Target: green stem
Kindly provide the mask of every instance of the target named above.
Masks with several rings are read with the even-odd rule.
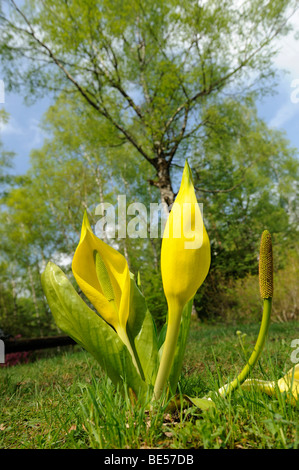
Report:
[[[168,380],[175,355],[176,347],[179,334],[180,325],[181,317],[181,310],[176,312],[171,312],[171,323],[168,324],[165,341],[163,346],[163,350],[160,364],[154,388],[154,399],[159,399]]]
[[[272,304],[272,298],[267,298],[263,300],[263,313],[261,325],[258,337],[253,351],[246,365],[238,376],[238,377],[228,384],[222,387],[217,392],[224,397],[231,393],[232,391],[244,382],[252,369],[260,357],[262,351],[264,346],[270,323],[271,310]]]
[[[136,360],[136,358],[131,344],[127,333],[123,328],[119,327],[117,330],[117,333],[120,338],[127,348],[132,358],[133,363],[135,367],[142,378],[142,372],[141,372]]]
[[[131,348],[136,366],[137,364],[137,369],[143,381],[145,381],[145,377],[140,359],[138,355],[134,341],[134,340],[132,337],[132,336],[128,330],[126,330],[127,335],[131,346]]]

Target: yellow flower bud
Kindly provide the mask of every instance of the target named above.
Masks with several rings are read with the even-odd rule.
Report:
[[[165,228],[162,242],[161,257],[161,267],[163,286],[170,313],[178,308],[182,310],[187,302],[192,299],[208,274],[211,259],[209,238],[203,223],[202,215],[196,197],[192,179],[191,171],[187,162],[186,162],[182,178],[180,189],[168,218]]]
[[[186,162],[181,183],[180,189],[168,218],[163,235],[161,254],[161,269],[163,286],[168,305],[168,316],[166,336],[154,391],[155,398],[159,398],[168,379],[172,366],[178,338],[182,314],[184,307],[194,296],[208,274],[211,259],[209,239],[204,225],[200,208],[197,202],[190,169],[187,160]]]

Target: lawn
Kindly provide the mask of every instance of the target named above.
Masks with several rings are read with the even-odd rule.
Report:
[[[62,349],[55,354],[51,351],[48,356],[25,364],[0,368],[0,448],[53,449],[74,449],[95,448],[118,449],[271,449],[299,449],[299,406],[295,407],[286,403],[284,396],[270,397],[259,392],[238,390],[229,398],[225,399],[215,396],[216,410],[200,411],[193,407],[171,411],[166,405],[157,404],[149,411],[143,403],[133,404],[129,396],[123,397],[106,378],[93,358],[76,346]],[[259,325],[226,326],[222,325],[208,325],[192,322],[180,385],[181,394],[201,397],[235,377],[245,363],[245,359],[252,351],[258,332]],[[299,338],[299,322],[271,325],[265,349],[261,359],[252,373],[253,377],[271,380],[280,378],[293,366],[291,340]],[[236,334],[237,330],[241,330],[241,334]]]

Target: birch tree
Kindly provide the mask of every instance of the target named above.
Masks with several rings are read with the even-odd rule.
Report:
[[[22,2],[4,0],[0,20],[0,55],[8,90],[17,89],[29,99],[51,93],[71,93],[73,101],[80,97],[115,129],[117,142],[124,140],[154,169],[154,177],[149,182],[159,189],[162,201],[170,205],[175,197],[171,172],[174,165],[193,153],[194,148],[208,133],[208,129],[213,123],[213,114],[208,111],[228,93],[243,97],[254,92],[256,96],[267,91],[274,73],[273,60],[275,53],[274,41],[284,36],[289,30],[289,19],[297,8],[295,0],[239,0],[174,0],[156,1],[134,0],[127,2],[116,0],[67,0],[59,2],[52,0],[26,0]]]

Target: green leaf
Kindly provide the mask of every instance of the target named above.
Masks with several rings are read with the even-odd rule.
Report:
[[[213,408],[216,408],[216,406],[214,402],[209,398],[205,398],[191,397],[184,395],[184,399],[186,399],[190,403],[203,411]]]
[[[167,322],[166,322],[161,329],[158,338],[158,347],[160,351],[159,350],[160,357],[162,353],[162,348],[165,341],[167,329]]]
[[[131,292],[130,313],[128,321],[127,329],[129,337],[137,354],[140,365],[145,379],[148,384],[154,385],[159,365],[159,361],[157,335],[155,324],[153,319],[147,307],[146,301],[142,293],[135,282],[133,274],[131,277]]]
[[[111,326],[107,324],[104,320],[91,309],[87,305],[77,293],[61,269],[53,263],[49,262],[41,277],[43,288],[48,302],[56,323],[59,328],[65,332],[87,351],[93,355],[110,378],[115,385],[120,384],[121,388],[125,383],[135,392],[137,396],[146,392],[147,387],[140,377],[132,361],[130,353]]]
[[[194,406],[202,411],[205,411],[212,408],[216,408],[216,406],[214,402],[213,402],[211,398],[205,398],[191,397],[185,394],[181,395],[175,395],[170,401],[167,407],[167,411],[174,412],[179,409],[185,409],[190,407],[191,406],[189,405]]]

